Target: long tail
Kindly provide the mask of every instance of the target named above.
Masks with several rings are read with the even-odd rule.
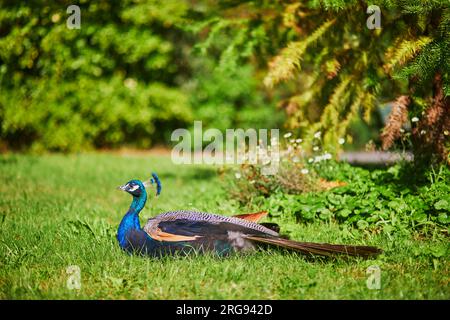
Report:
[[[342,255],[368,257],[376,256],[382,252],[382,250],[378,248],[370,246],[339,245],[322,243],[300,242],[281,238],[271,237],[245,236],[248,239],[258,243],[262,243],[297,251],[306,254],[318,255],[325,256]]]

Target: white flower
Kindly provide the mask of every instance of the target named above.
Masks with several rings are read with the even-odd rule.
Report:
[[[326,160],[328,160],[332,158],[332,155],[329,153],[324,153],[323,155],[315,156],[313,162],[314,160],[314,163],[320,162]]]
[[[241,178],[241,174],[239,172],[235,173],[235,175],[236,179],[240,179]]]
[[[315,160],[313,158],[309,158],[308,161],[308,163],[311,163]]]
[[[319,131],[314,134],[314,138],[315,138],[319,139],[321,136],[321,132]]]
[[[292,136],[292,134],[293,133],[289,132],[285,134],[284,133],[284,138],[288,138]]]
[[[417,117],[413,117],[411,120],[411,122],[418,122],[419,120],[419,118]]]
[[[298,143],[300,143],[304,140],[300,139],[297,139],[295,141]]]
[[[332,155],[329,153],[327,153],[323,155],[324,159],[325,159],[327,160],[332,159]]]
[[[420,134],[422,135],[426,134],[426,130],[421,130]]]
[[[338,141],[339,144],[342,145],[345,143],[345,139],[344,138],[340,138]]]
[[[309,170],[307,169],[302,169],[301,171],[302,175],[303,173],[304,175],[309,173]]]
[[[294,157],[293,160],[294,163],[297,163],[301,160],[297,157]]]
[[[447,130],[445,130],[444,133],[444,135],[448,136],[449,135],[449,131]]]
[[[403,133],[406,131],[402,128],[400,128],[400,132]]]
[[[319,149],[319,147],[318,146],[314,146],[313,149],[313,151],[318,151]]]

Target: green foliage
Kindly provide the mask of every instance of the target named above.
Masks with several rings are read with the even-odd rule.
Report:
[[[194,119],[202,121],[204,128],[216,128],[224,132],[230,128],[277,128],[283,121],[283,114],[279,113],[275,114],[275,108],[273,104],[267,96],[263,94],[258,82],[254,75],[255,71],[251,65],[245,65],[237,69],[224,69],[219,65],[215,65],[208,56],[197,54],[191,63],[194,67],[193,79],[184,86],[185,92],[189,93],[190,99],[190,104],[195,107],[193,111],[193,115]]]
[[[72,151],[95,147],[116,147],[124,143],[147,148],[153,143],[152,138],[158,138],[158,131],[168,127],[191,122],[192,112],[187,95],[180,90],[174,80],[182,69],[185,58],[175,48],[171,39],[183,33],[177,25],[182,22],[187,6],[186,2],[163,1],[149,1],[141,2],[129,1],[81,1],[81,29],[70,30],[66,26],[66,8],[73,3],[65,1],[44,5],[34,2],[3,1],[0,18],[2,36],[0,40],[0,110],[1,136],[12,149],[31,147],[35,150],[53,150]]]
[[[325,181],[314,171],[310,171],[308,164],[326,161],[332,158],[331,154],[321,149],[320,131],[313,136],[310,143],[315,145],[315,152],[311,154],[305,152],[304,145],[308,139],[297,139],[292,136],[292,133],[285,133],[283,141],[279,142],[275,140],[271,140],[271,145],[266,147],[260,146],[256,151],[256,162],[250,156],[251,150],[247,150],[247,154],[243,159],[243,163],[238,166],[224,166],[223,171],[226,178],[225,183],[225,187],[229,195],[243,205],[251,203],[259,197],[268,197],[275,193],[293,194],[324,190],[330,187],[330,184]],[[270,158],[271,153],[274,148],[278,148],[280,157],[276,164]],[[271,175],[264,174],[269,162],[275,171]]]
[[[179,91],[158,83],[146,85],[137,84],[135,80],[124,80],[119,76],[114,76],[107,80],[94,80],[88,77],[78,78],[78,82],[65,82],[63,86],[58,86],[58,82],[53,80],[46,82],[38,81],[30,82],[29,90],[23,87],[19,90],[10,92],[2,96],[3,116],[2,128],[5,136],[12,143],[31,142],[23,139],[29,139],[33,142],[32,147],[34,151],[53,150],[72,151],[85,149],[91,147],[115,147],[125,143],[143,147],[149,146],[152,142],[150,137],[154,134],[156,121],[167,123],[191,119],[192,115],[190,110],[185,108],[188,104],[187,97]],[[126,87],[127,81],[132,81],[134,87],[130,88]],[[27,100],[27,96],[32,91],[32,99]]]
[[[225,167],[225,186],[230,197],[253,210],[267,210],[273,217],[294,217],[300,222],[331,221],[373,231],[382,230],[387,233],[397,231],[409,233],[413,230],[424,233],[437,230],[446,233],[450,232],[450,169],[444,165],[437,167],[431,166],[419,167],[415,164],[403,162],[388,168],[376,169],[371,170],[352,166],[347,163],[334,160],[332,155],[324,147],[320,132],[316,132],[312,139],[297,139],[289,133],[285,135],[285,141],[280,147],[280,159],[274,173],[269,175],[264,175],[262,169],[267,165],[263,156],[265,152],[260,155],[257,163],[247,161],[238,167]],[[314,145],[313,153],[305,152],[304,143]]]
[[[126,145],[145,148],[158,143],[168,143],[172,131],[179,127],[190,127],[194,119],[203,120],[205,125],[223,129],[233,127],[270,127],[278,125],[280,117],[273,117],[274,109],[267,96],[258,94],[261,90],[250,65],[232,69],[212,64],[210,56],[198,56],[199,51],[192,51],[195,41],[190,30],[190,11],[195,5],[187,1],[128,0],[124,1],[101,1],[94,2],[81,1],[81,28],[71,30],[66,27],[68,0],[45,5],[38,2],[1,1],[0,18],[0,148],[40,151],[76,151],[94,148],[111,148]]]
[[[377,117],[377,105],[411,93],[412,105],[426,109],[433,94],[432,78],[438,73],[442,73],[442,84],[445,95],[449,94],[449,8],[446,0],[425,1],[419,5],[414,0],[382,1],[378,4],[382,11],[381,30],[369,30],[366,26],[368,1],[317,0],[293,1],[181,1],[169,0],[81,1],[81,30],[70,30],[66,26],[68,0],[48,3],[0,0],[0,148],[70,151],[126,145],[148,147],[156,143],[168,142],[172,130],[179,127],[189,127],[194,119],[203,121],[206,127],[226,128],[231,127],[275,127],[285,120],[286,126],[304,136],[322,130],[325,144],[339,150],[338,138],[352,139],[364,126],[354,124],[362,117],[369,126],[378,128],[381,122]],[[278,109],[285,109],[286,118],[273,106],[276,102]],[[417,108],[411,106],[411,115],[417,116]]]
[[[439,173],[430,173],[428,178],[421,182],[412,174],[411,170],[399,165],[386,169],[370,170],[353,167],[347,164],[329,162],[315,165],[310,168],[328,180],[344,181],[347,185],[320,192],[310,192],[299,194],[293,194],[273,193],[269,198],[258,201],[275,216],[289,214],[296,216],[301,222],[312,222],[318,219],[328,221],[332,220],[348,225],[352,225],[360,229],[381,230],[386,233],[399,232],[409,233],[413,230],[420,230],[425,233],[436,228],[448,232],[450,225],[450,187],[448,183],[450,176],[450,170],[442,166]],[[275,207],[276,211],[270,210]]]
[[[302,135],[309,135],[318,130],[323,130],[325,144],[339,150],[338,138],[345,136],[350,142],[352,122],[361,117],[369,124],[376,113],[378,104],[391,101],[402,95],[413,93],[413,101],[429,100],[434,94],[430,80],[438,73],[442,74],[445,96],[449,95],[449,72],[450,66],[448,53],[450,45],[449,28],[450,18],[448,0],[419,2],[413,0],[395,1],[382,1],[377,3],[381,10],[381,29],[369,30],[366,25],[368,5],[375,4],[371,1],[313,0],[296,2],[286,1],[252,3],[246,2],[231,2],[222,13],[213,12],[211,30],[215,30],[218,24],[239,30],[239,40],[244,32],[248,41],[237,40],[243,50],[245,43],[252,42],[251,62],[256,61],[266,73],[264,80],[265,85],[286,97],[281,103],[288,117],[287,125]],[[211,31],[204,45],[209,46],[216,35]],[[244,57],[238,54],[234,57],[235,61],[245,61]],[[239,14],[245,10],[249,13],[245,15]],[[258,37],[252,36],[256,29]]]

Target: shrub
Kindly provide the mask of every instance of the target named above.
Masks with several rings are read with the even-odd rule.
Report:
[[[232,167],[227,168],[228,173],[227,186],[230,195],[235,198],[242,204],[247,204],[256,198],[261,197],[269,197],[273,194],[278,192],[286,194],[300,194],[305,192],[327,190],[342,185],[341,181],[328,181],[320,177],[317,170],[311,170],[313,166],[324,162],[328,162],[332,157],[331,153],[321,149],[321,144],[320,131],[312,139],[315,146],[315,150],[312,154],[303,149],[303,139],[291,138],[291,133],[285,134],[285,142],[281,145],[280,160],[276,172],[272,175],[265,175],[262,170],[265,165],[265,156],[271,152],[263,147],[259,148],[258,161],[256,164],[247,162],[239,166],[237,169]],[[276,143],[276,141],[272,141],[272,145]]]
[[[324,221],[333,221],[362,229],[379,230],[389,233],[394,231],[407,232],[417,230],[425,232],[437,229],[448,234],[450,225],[450,170],[447,166],[418,168],[410,163],[400,163],[388,168],[370,170],[335,161],[329,153],[320,150],[321,139],[319,137],[310,142],[320,148],[313,155],[304,151],[298,139],[288,140],[282,154],[279,170],[275,175],[265,176],[261,174],[262,164],[244,164],[235,170],[229,169],[227,184],[230,196],[253,210],[268,210],[271,216],[287,216],[300,222],[307,223],[319,220]]]
[[[116,147],[123,144],[145,147],[151,145],[159,130],[167,131],[167,127],[189,123],[193,117],[187,96],[177,86],[174,75],[179,75],[185,59],[174,47],[172,38],[183,33],[179,26],[187,9],[186,3],[150,1],[102,1],[93,2],[81,1],[81,28],[71,30],[66,27],[66,9],[72,2],[60,1],[43,5],[39,2],[2,1],[0,16],[1,35],[0,44],[0,112],[1,136],[9,148],[31,148],[35,150],[50,150],[73,151],[96,147]]]

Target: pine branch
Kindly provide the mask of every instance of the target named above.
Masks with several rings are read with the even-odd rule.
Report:
[[[414,40],[405,40],[401,41],[402,36],[400,36],[398,40],[395,41],[393,46],[386,51],[385,58],[387,61],[383,67],[387,72],[391,72],[395,67],[403,65],[417,55],[422,48],[433,40],[429,37],[424,36]]]
[[[412,77],[416,77],[423,82],[424,80],[431,79],[440,65],[442,54],[442,50],[441,45],[443,44],[434,41],[424,46],[422,50],[412,62],[398,72],[394,74],[394,79],[403,79],[407,80]]]
[[[281,50],[280,54],[274,58],[269,63],[269,71],[264,80],[265,85],[270,88],[280,82],[293,78],[295,71],[301,69],[301,59],[309,45],[317,40],[334,24],[335,20],[331,20],[324,23],[308,37],[303,40],[289,43],[287,47]]]
[[[410,97],[405,95],[404,95],[397,98],[393,105],[387,122],[385,126],[381,135],[382,145],[382,149],[385,150],[389,149],[393,144],[395,140],[399,138],[401,134],[400,130],[403,124],[407,122],[408,118],[408,106],[410,103]]]

